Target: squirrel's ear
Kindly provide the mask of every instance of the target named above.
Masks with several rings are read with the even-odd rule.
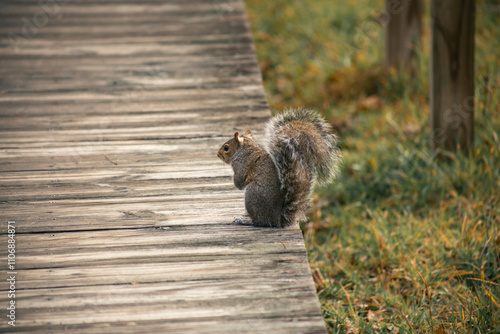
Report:
[[[249,138],[253,138],[252,135],[252,133],[250,129],[249,129],[245,132],[244,136]]]
[[[241,143],[243,142],[243,138],[239,135],[239,132],[235,132],[234,137],[235,141]]]

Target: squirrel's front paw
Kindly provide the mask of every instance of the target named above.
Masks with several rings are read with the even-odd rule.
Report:
[[[234,224],[243,225],[253,225],[251,219],[248,217],[235,217],[233,221]]]

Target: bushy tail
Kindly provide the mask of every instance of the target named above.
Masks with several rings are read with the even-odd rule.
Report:
[[[324,118],[314,111],[304,109],[294,110],[290,109],[270,119],[266,130],[269,141],[266,148],[270,154],[277,168],[285,203],[281,221],[282,228],[291,225],[305,218],[305,213],[309,204],[311,191],[315,183],[324,184],[332,181],[338,172],[341,155],[338,145],[336,136],[331,132],[331,128]]]

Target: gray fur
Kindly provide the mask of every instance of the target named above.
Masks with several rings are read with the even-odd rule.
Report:
[[[317,113],[306,109],[287,110],[271,119],[267,125],[266,132],[269,141],[264,149],[254,141],[250,129],[242,137],[237,131],[233,138],[226,142],[220,149],[218,153],[219,158],[232,166],[234,173],[233,182],[238,189],[245,189],[245,206],[250,219],[234,219],[238,223],[250,223],[256,226],[279,227],[286,227],[297,223],[304,218],[308,207],[313,186],[317,183],[326,183],[331,181],[338,173],[341,154],[337,146],[336,136],[332,134],[329,124]]]
[[[268,123],[266,129],[266,135],[269,142],[265,148],[272,158],[278,172],[284,204],[281,226],[288,226],[296,223],[304,218],[310,199],[311,192],[315,184],[325,184],[331,182],[339,172],[339,165],[341,158],[341,153],[338,147],[337,138],[331,131],[330,125],[316,112],[306,109],[289,109],[271,119]]]

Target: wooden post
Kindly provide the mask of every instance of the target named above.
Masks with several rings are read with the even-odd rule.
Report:
[[[420,42],[422,30],[423,0],[386,0],[386,18],[387,23],[385,41],[385,64],[386,70],[392,67],[398,69],[403,66],[409,74],[416,68],[413,64],[415,57],[415,53],[416,47]]]
[[[473,141],[474,89],[474,33],[475,23],[474,19],[475,7],[475,0],[432,0],[431,13],[431,75],[430,94],[431,146],[433,150],[440,148],[453,151],[460,149],[467,151],[471,148]]]

